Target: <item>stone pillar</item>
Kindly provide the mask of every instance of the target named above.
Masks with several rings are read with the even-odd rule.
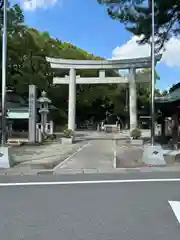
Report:
[[[136,128],[137,128],[137,104],[136,87],[135,76],[136,72],[135,74],[135,69],[131,68],[129,71],[129,106],[130,122],[130,131],[131,131]]]
[[[42,130],[42,134],[45,135],[46,133],[46,118],[47,120],[46,116],[47,117],[45,112],[44,111],[41,115],[41,120]]]
[[[53,126],[53,121],[51,121],[49,122],[50,126],[50,134],[52,135],[54,132],[54,128],[53,130],[54,124]]]
[[[68,129],[72,129],[70,130],[75,131],[75,127],[76,111],[76,70],[74,69],[70,69],[69,76],[70,80],[69,85],[69,95],[68,112]]]
[[[36,117],[37,111],[36,113],[37,109],[36,102],[37,101],[36,96],[36,86],[34,85],[29,85],[29,130],[28,128],[29,132],[28,137],[30,143],[35,143],[36,141]]]

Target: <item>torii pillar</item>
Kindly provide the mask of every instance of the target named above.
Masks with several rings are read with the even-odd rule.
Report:
[[[129,107],[130,123],[130,133],[133,129],[137,128],[137,98],[136,85],[135,78],[136,72],[134,68],[131,68],[129,71]]]
[[[69,72],[69,76],[70,80],[69,85],[69,94],[68,111],[68,129],[71,129],[74,133],[75,129],[76,112],[76,70],[72,68],[71,68]]]

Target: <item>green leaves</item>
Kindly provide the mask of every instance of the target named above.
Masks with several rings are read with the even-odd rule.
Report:
[[[140,42],[140,43],[144,43],[149,42],[151,35],[151,1],[141,0],[131,0],[133,1],[125,0],[96,0],[101,4],[105,4],[107,7],[108,14],[113,18],[125,24],[126,29],[134,34],[139,36],[143,35],[144,36]],[[155,24],[156,46],[156,50],[159,51],[163,47],[165,42],[170,39],[171,35],[179,35],[180,29],[180,18],[179,14],[180,8],[180,4],[179,0],[173,0],[169,1],[161,0],[155,0]]]

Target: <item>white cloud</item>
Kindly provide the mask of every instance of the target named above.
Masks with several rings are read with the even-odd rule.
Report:
[[[150,56],[150,46],[149,44],[139,45],[137,42],[140,38],[136,36],[134,36],[133,38],[123,45],[114,49],[112,55],[114,56],[111,58],[116,59],[123,59],[132,58],[145,57]],[[166,43],[165,48],[165,50],[162,57],[161,62],[165,63],[167,66],[174,67],[180,67],[180,39],[173,37]]]
[[[45,8],[55,5],[57,2],[57,0],[20,0],[22,1],[21,4],[24,10],[29,11],[33,11],[37,9],[38,8]]]

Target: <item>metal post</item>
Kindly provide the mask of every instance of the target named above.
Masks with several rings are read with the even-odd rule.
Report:
[[[7,0],[4,0],[3,17],[3,28],[2,45],[2,131],[1,142],[2,146],[4,146],[6,142],[6,82],[7,60]]]
[[[155,120],[155,106],[154,101],[155,83],[155,44],[154,39],[155,35],[155,31],[154,27],[155,23],[155,15],[154,4],[154,0],[151,1],[151,3],[152,19],[152,32],[151,49],[152,66],[151,81],[151,143],[152,147],[154,145],[155,131],[155,126],[154,128]]]
[[[129,96],[128,85],[126,85],[125,94],[126,101],[125,104],[126,120],[125,123],[125,130],[129,129],[128,128],[128,124],[129,126],[128,122],[130,121],[127,120],[128,110],[128,103],[129,105],[128,98]]]

